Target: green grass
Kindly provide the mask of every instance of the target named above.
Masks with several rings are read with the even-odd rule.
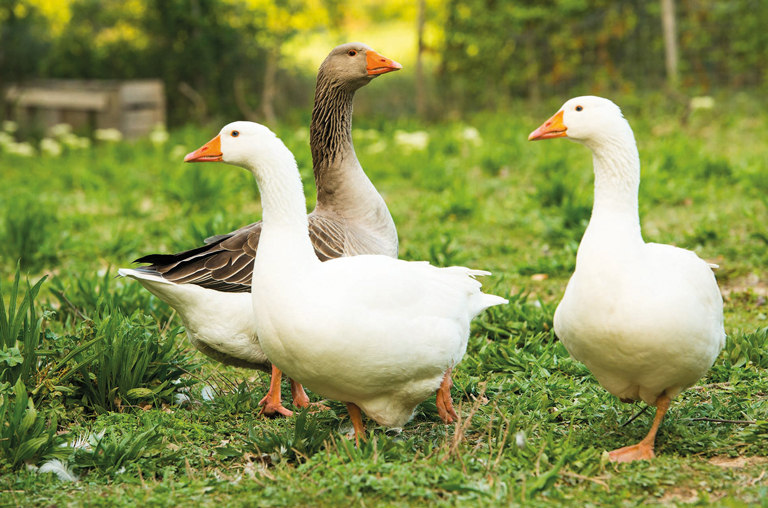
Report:
[[[578,506],[694,503],[700,506],[768,506],[768,305],[768,153],[765,142],[768,116],[756,98],[718,98],[716,110],[694,112],[686,126],[679,123],[672,106],[657,96],[617,99],[636,132],[643,166],[640,200],[644,239],[686,247],[720,266],[716,274],[725,298],[727,347],[707,376],[675,400],[659,432],[655,462],[616,466],[607,462],[602,452],[636,442],[648,432],[653,410],[629,421],[642,406],[626,406],[605,392],[552,335],[552,316],[574,266],[576,250],[590,215],[592,190],[591,159],[587,149],[563,140],[528,143],[525,137],[559,108],[559,100],[534,109],[520,102],[511,113],[480,113],[465,121],[426,126],[412,120],[355,117],[356,150],[364,168],[387,201],[400,233],[401,257],[492,270],[484,282],[488,291],[511,296],[509,306],[491,309],[475,321],[467,355],[455,373],[454,397],[463,420],[447,428],[437,417],[434,398],[423,403],[400,434],[369,425],[369,442],[356,449],[344,436],[351,427],[342,404],[329,401],[330,410],[286,420],[261,420],[257,405],[267,388],[266,375],[212,364],[198,353],[193,359],[174,313],[134,282],[112,278],[117,269],[140,255],[195,247],[206,236],[236,228],[260,218],[259,196],[249,173],[222,165],[182,165],[181,156],[209,140],[221,126],[179,129],[160,147],[144,141],[66,150],[61,157],[24,158],[0,152],[4,186],[0,190],[0,281],[8,310],[18,260],[36,295],[34,306],[20,304],[28,287],[20,281],[12,314],[21,338],[16,347],[5,335],[0,360],[3,428],[0,432],[0,506],[425,506],[573,505]],[[297,156],[311,208],[315,196],[305,128],[283,125],[276,130]],[[81,480],[73,484],[26,468],[54,456],[62,459]],[[429,132],[428,147],[409,151],[395,143],[396,130]],[[85,447],[58,446],[84,436],[92,443]],[[758,424],[720,423],[712,420],[754,421]],[[469,126],[476,128],[483,142],[474,141]]]

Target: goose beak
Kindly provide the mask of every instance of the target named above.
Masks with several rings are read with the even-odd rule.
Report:
[[[222,161],[222,157],[220,136],[217,136],[197,150],[186,155],[183,162],[213,162]]]
[[[567,132],[567,128],[563,123],[563,118],[564,112],[561,110],[528,136],[529,141],[555,138],[562,137],[567,137],[566,130]]]
[[[398,70],[402,68],[402,65],[394,61],[383,56],[372,50],[367,50],[366,56],[368,76],[374,76]]]

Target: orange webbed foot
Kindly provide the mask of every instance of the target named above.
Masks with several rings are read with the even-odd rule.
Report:
[[[623,463],[641,460],[649,460],[654,458],[655,456],[653,447],[642,442],[637,444],[620,448],[609,452],[609,457],[612,463],[613,462]]]
[[[330,409],[329,407],[319,402],[315,403],[310,402],[309,398],[303,388],[301,384],[292,379],[290,380],[293,405],[298,408],[310,408],[312,413],[325,411]]]

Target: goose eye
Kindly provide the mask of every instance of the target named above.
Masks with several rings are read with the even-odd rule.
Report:
[[[240,131],[234,130],[231,132],[231,136],[234,137],[238,137],[240,133],[238,132]]]
[[[348,54],[351,58],[352,57],[356,56],[357,52],[354,50],[350,50],[349,52],[348,50]]]
[[[580,105],[575,108],[577,112],[581,112],[583,109],[583,108],[584,107],[580,106]]]

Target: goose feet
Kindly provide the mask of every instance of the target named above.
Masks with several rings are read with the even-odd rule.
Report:
[[[617,449],[609,452],[609,457],[612,462],[630,462],[638,460],[649,460],[655,458],[654,447],[656,434],[660,424],[670,405],[671,400],[664,391],[657,399],[656,404],[657,409],[653,424],[647,436],[638,444]]]
[[[304,408],[309,407],[310,403],[309,399],[301,384],[291,379],[290,382],[293,405],[299,408]]]
[[[609,457],[612,462],[630,462],[638,460],[649,460],[655,457],[653,445],[651,444],[647,444],[644,440],[637,444],[617,449],[609,452]]]
[[[360,440],[366,441],[365,427],[363,422],[361,409],[355,404],[351,402],[347,402],[346,404],[349,415],[353,425],[354,431],[355,443],[359,448]]]
[[[311,408],[313,412],[321,412],[330,409],[329,407],[321,403],[311,403],[301,384],[291,379],[290,382],[293,405],[298,408]]]
[[[457,420],[458,416],[454,409],[450,391],[453,384],[451,376],[452,370],[450,367],[446,372],[440,387],[437,391],[436,400],[438,415],[445,424],[450,424]]]
[[[287,417],[291,417],[294,413],[282,405],[281,398],[281,383],[282,373],[278,368],[273,365],[271,378],[270,387],[265,397],[259,403],[262,408],[259,415],[270,417],[276,417],[280,415]],[[307,397],[300,385],[298,385],[300,390],[306,399]],[[295,395],[292,383],[292,393]]]

